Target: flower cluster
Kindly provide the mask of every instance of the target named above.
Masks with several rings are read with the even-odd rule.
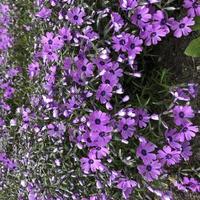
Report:
[[[12,59],[12,53],[8,52],[8,47],[11,47],[12,40],[9,34],[9,7],[0,3],[0,57],[3,61],[0,77],[0,131],[4,134],[0,135],[0,152],[0,164],[3,168],[1,176],[7,177],[8,173],[15,174],[18,184],[16,195],[19,200],[62,200],[66,199],[83,200],[103,200],[116,198],[131,199],[143,195],[141,191],[147,190],[163,199],[173,199],[169,181],[171,177],[178,179],[177,175],[170,171],[188,159],[192,156],[191,142],[200,130],[193,120],[198,114],[191,104],[198,94],[198,85],[192,83],[171,88],[168,97],[170,104],[166,103],[165,109],[152,110],[151,106],[142,103],[134,87],[142,84],[141,78],[144,73],[142,60],[144,54],[168,36],[179,38],[190,34],[194,21],[194,17],[199,15],[200,2],[193,0],[185,0],[182,6],[184,16],[175,15],[164,2],[157,0],[150,0],[146,1],[134,0],[104,1],[96,3],[88,1],[77,2],[73,0],[36,0],[34,4],[35,8],[32,19],[34,26],[24,31],[34,33],[33,44],[28,60],[28,64],[18,67]],[[199,184],[197,180],[184,178],[181,183],[173,183],[179,190],[199,192]],[[163,188],[157,188],[157,181],[164,184]],[[1,186],[3,190],[10,186],[8,182]],[[136,96],[139,103],[135,103]]]

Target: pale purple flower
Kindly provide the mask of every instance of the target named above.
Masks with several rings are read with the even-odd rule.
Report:
[[[148,123],[150,118],[148,114],[145,110],[141,109],[137,108],[139,109],[135,109],[136,118],[135,118],[137,125],[141,128],[143,128],[147,126],[147,122]]]
[[[134,128],[135,122],[135,120],[130,118],[122,118],[119,122],[118,126],[118,130],[119,130],[123,139],[129,139],[127,138],[132,137],[135,131],[135,126]]]
[[[197,0],[184,0],[184,2],[183,7],[187,9],[188,15],[190,17],[200,16],[200,2]]]
[[[165,146],[164,145],[163,150],[159,150],[158,153],[157,157],[158,157],[163,165],[166,164],[169,166],[171,165],[175,165],[175,164],[180,162],[181,159],[180,154],[181,152],[177,150],[173,150],[170,146]]]
[[[194,125],[190,122],[186,122],[188,123],[183,124],[181,130],[179,132],[180,137],[180,141],[183,142],[186,140],[188,141],[192,139],[192,138],[196,136],[196,134],[199,130],[197,126]]]
[[[110,102],[110,100],[112,96],[112,87],[108,84],[101,84],[97,90],[96,97],[97,101],[98,100],[103,104],[107,103],[109,100]]]
[[[150,181],[157,180],[159,176],[161,173],[161,165],[158,160],[154,161],[153,161],[149,163],[143,165],[139,165],[137,168],[139,172],[144,178],[145,179],[148,181]]]
[[[156,154],[152,152],[155,150],[156,146],[152,143],[147,141],[142,141],[144,142],[141,142],[136,151],[137,158],[138,157],[140,157],[143,161],[144,163],[148,163],[154,160],[156,160]]]
[[[67,17],[70,22],[75,25],[82,25],[84,21],[83,18],[84,18],[86,14],[85,13],[84,8],[76,7],[74,8],[72,8],[67,11]]]
[[[105,167],[103,165],[101,162],[101,160],[97,159],[95,154],[90,153],[89,155],[88,153],[88,157],[84,157],[80,159],[81,165],[81,169],[82,167],[83,172],[87,174],[91,172],[96,172],[97,170],[102,171],[103,171]]]
[[[38,17],[42,19],[46,19],[50,17],[52,12],[52,10],[45,7],[43,7],[40,11],[36,13],[36,17]]]
[[[180,38],[180,37],[189,35],[190,32],[192,32],[191,25],[192,27],[195,23],[193,19],[194,18],[190,18],[186,16],[187,17],[185,17],[181,20],[179,22],[174,20],[171,24],[171,28],[174,32],[174,36],[178,38]]]
[[[120,2],[120,7],[124,10],[131,10],[135,8],[138,4],[137,0],[119,0]]]
[[[194,116],[194,112],[191,106],[190,106],[184,105],[186,106],[175,106],[173,109],[173,115],[175,124],[179,126],[179,125],[183,125],[183,124],[187,123],[189,118],[193,118]]]
[[[177,131],[176,129],[168,129],[170,130],[166,130],[165,133],[165,137],[169,145],[173,148],[179,148],[181,147],[180,140],[180,135]]]

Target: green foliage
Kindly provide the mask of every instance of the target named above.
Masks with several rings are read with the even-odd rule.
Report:
[[[185,53],[187,56],[196,57],[200,57],[200,37],[197,38],[191,41],[189,45],[187,47],[185,51]],[[193,31],[200,31],[200,17],[196,17],[195,20],[195,24],[192,28]]]
[[[196,39],[192,40],[188,46],[185,51],[185,53],[187,56],[196,57],[200,57],[200,37],[199,37]]]

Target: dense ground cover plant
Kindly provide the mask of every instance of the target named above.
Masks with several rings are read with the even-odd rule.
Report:
[[[178,38],[188,36],[195,22],[194,17],[199,15],[200,3],[194,0],[176,1],[163,1],[155,0],[145,1],[129,0],[111,1],[37,0],[28,2],[20,1],[12,2],[6,1],[0,4],[0,60],[1,64],[0,85],[0,131],[0,163],[1,167],[0,180],[0,198],[40,200],[47,199],[131,199],[173,199],[173,193],[175,189],[185,192],[200,192],[200,185],[196,169],[184,174],[180,168],[189,165],[189,160],[192,155],[192,142],[199,131],[197,122],[198,110],[193,104],[198,94],[198,85],[194,83],[185,83],[174,87],[169,71],[156,65],[158,57],[151,54],[155,45],[162,47],[162,41],[170,37]]]

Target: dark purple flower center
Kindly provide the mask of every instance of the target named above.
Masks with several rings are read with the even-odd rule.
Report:
[[[151,165],[147,165],[146,167],[147,171],[151,171],[152,170],[152,166]]]
[[[128,130],[128,125],[126,123],[123,127],[123,130]]]
[[[91,164],[95,163],[94,162],[94,160],[90,159],[89,159],[88,163]]]
[[[147,155],[147,151],[144,149],[143,148],[141,152],[143,156],[146,156]]]
[[[58,131],[59,130],[57,126],[55,126],[54,129],[54,131]]]
[[[156,36],[156,32],[152,32],[154,33],[151,33],[151,37],[155,37]]]
[[[96,150],[100,151],[101,149],[101,147],[96,147]]]
[[[100,137],[104,137],[105,136],[105,132],[100,132],[99,135]]]
[[[163,18],[160,23],[161,25],[165,25],[166,24],[166,20],[167,19]]]
[[[86,69],[86,66],[82,66],[82,69],[81,67],[82,71],[86,71],[87,67]]]
[[[101,122],[101,120],[99,119],[95,119],[95,122],[98,126]]]
[[[68,38],[67,35],[65,35],[62,37],[66,40]]]
[[[185,132],[188,130],[187,126],[186,128],[185,126],[182,131]]]
[[[182,23],[179,25],[179,29],[180,27],[181,29],[185,27],[185,25],[186,24]]]
[[[135,48],[135,44],[133,42],[130,46],[131,49],[134,49]]]
[[[120,40],[120,45],[124,45],[125,44],[125,40],[123,39]]]
[[[172,140],[173,140],[171,136],[168,136],[169,141],[172,142]]]
[[[198,2],[195,2],[192,4],[193,8],[198,8],[199,6]]]
[[[141,115],[139,115],[139,120],[143,120],[143,116]]]
[[[51,45],[53,44],[53,42],[50,38],[50,40],[48,40],[48,44]]]
[[[90,138],[87,138],[87,142],[90,143],[92,142]]]
[[[180,112],[179,115],[180,118],[184,118],[185,115],[184,112]]]
[[[78,20],[78,16],[76,15],[72,18],[74,18],[74,20]]]
[[[101,96],[105,96],[106,94],[105,90],[104,92],[103,90],[101,93]]]
[[[52,55],[52,52],[48,52],[48,55]]]
[[[106,79],[105,82],[106,84],[110,84],[110,80]]]
[[[138,14],[137,17],[138,20],[141,20],[142,17],[141,14]]]
[[[172,155],[171,154],[167,154],[166,157],[166,159],[171,159],[172,157]]]
[[[105,62],[103,61],[98,62],[102,65],[105,65]]]

